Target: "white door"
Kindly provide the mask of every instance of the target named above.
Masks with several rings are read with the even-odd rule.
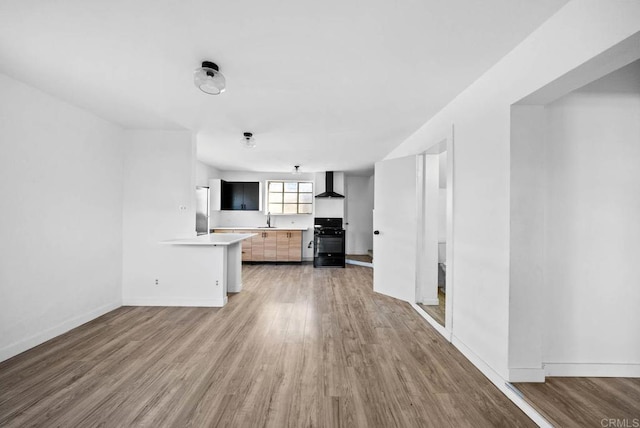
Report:
[[[416,291],[416,259],[418,224],[418,191],[419,155],[377,162],[375,168],[374,227],[374,291],[413,303],[415,303]]]

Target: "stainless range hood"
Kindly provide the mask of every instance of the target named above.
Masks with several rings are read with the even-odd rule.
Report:
[[[329,171],[325,173],[325,192],[319,194],[314,197],[318,198],[344,198],[344,195],[339,194],[333,191],[333,171]]]

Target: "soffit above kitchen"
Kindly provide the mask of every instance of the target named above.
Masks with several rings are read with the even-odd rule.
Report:
[[[301,171],[363,171],[373,166],[567,2],[563,0],[434,0],[391,2],[386,0],[305,2],[300,0],[264,1],[182,1],[122,0],[89,2],[80,0],[3,2],[0,6],[0,71],[127,128],[188,129],[198,134],[198,159],[224,170],[290,171],[293,165],[301,165]],[[193,86],[193,72],[204,61],[214,61],[226,78],[226,92],[216,96],[206,95]],[[246,131],[252,132],[259,144],[249,151],[238,143]]]

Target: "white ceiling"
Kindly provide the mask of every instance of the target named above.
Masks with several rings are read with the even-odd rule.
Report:
[[[380,160],[562,6],[568,0],[371,0],[281,1],[130,0],[20,0],[0,2],[0,71],[95,113],[126,128],[190,129],[198,134],[198,159],[225,170],[288,171],[298,163],[303,171],[359,171],[370,169],[375,161]],[[218,97],[204,94],[193,86],[192,73],[202,60],[216,61],[227,80],[227,91]],[[238,144],[244,131],[253,132],[259,144],[255,150],[244,149]]]

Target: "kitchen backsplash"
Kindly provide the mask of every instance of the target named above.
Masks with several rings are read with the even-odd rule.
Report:
[[[212,211],[210,214],[210,224],[213,226],[221,226],[225,227],[232,226],[252,227],[265,226],[267,217],[262,211]],[[271,225],[278,227],[306,227],[313,228],[313,215],[293,215],[289,216],[283,215],[275,215],[271,217]]]

